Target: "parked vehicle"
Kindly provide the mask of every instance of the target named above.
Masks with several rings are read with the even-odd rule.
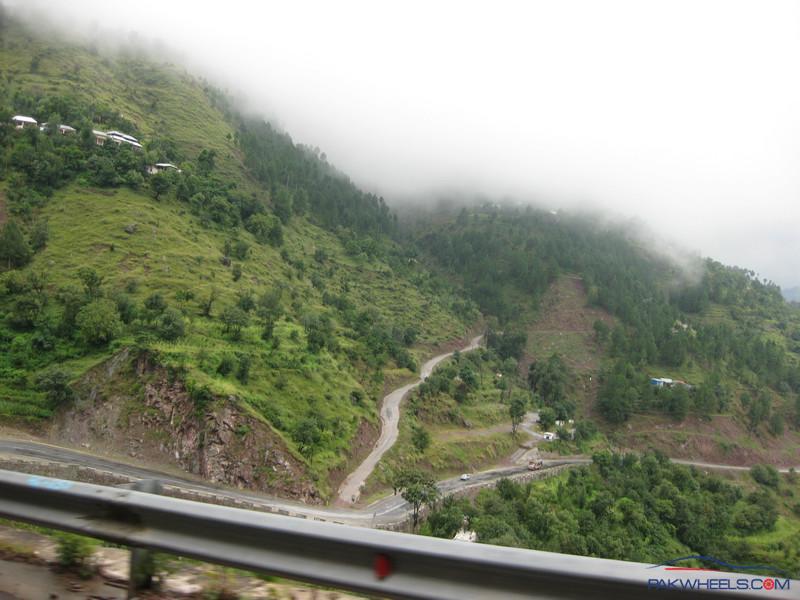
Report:
[[[460,476],[460,480],[463,481],[467,481],[471,479],[471,477],[469,474],[465,473]]]
[[[537,460],[533,460],[529,461],[527,468],[531,471],[535,471],[539,470],[543,468],[543,461],[540,459],[535,459]]]

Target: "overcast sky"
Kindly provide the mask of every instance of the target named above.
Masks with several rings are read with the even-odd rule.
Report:
[[[178,1],[36,0],[52,16],[79,20],[84,26],[161,39],[182,52],[180,61],[246,97],[253,107],[276,119],[298,141],[321,147],[332,162],[363,186],[381,193],[390,201],[411,197],[432,197],[444,190],[515,197],[555,208],[585,206],[643,220],[663,235],[705,255],[753,269],[788,288],[800,283],[800,3],[775,0],[551,1],[324,2]]]

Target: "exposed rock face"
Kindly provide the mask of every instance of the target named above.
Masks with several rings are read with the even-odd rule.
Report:
[[[200,476],[212,482],[263,491],[311,503],[320,501],[314,485],[307,477],[302,463],[293,456],[281,438],[267,424],[241,410],[235,397],[216,399],[200,410],[178,378],[170,378],[165,368],[154,365],[146,353],[132,360],[126,350],[90,372],[78,387],[79,401],[56,419],[50,437],[97,451],[124,454],[151,464],[173,465]]]

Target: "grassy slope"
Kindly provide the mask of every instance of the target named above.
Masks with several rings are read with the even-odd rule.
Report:
[[[118,111],[126,118],[136,124],[144,139],[156,137],[172,139],[177,143],[185,158],[195,158],[203,148],[216,150],[218,167],[222,174],[236,178],[247,190],[257,190],[256,186],[246,177],[240,154],[233,141],[234,130],[221,113],[210,102],[200,82],[185,72],[168,63],[157,64],[133,52],[120,52],[114,57],[100,56],[93,47],[63,40],[57,35],[41,37],[20,27],[4,30],[4,42],[0,48],[0,60],[7,74],[20,89],[48,94],[67,94],[88,102],[96,102]],[[36,72],[29,71],[33,57],[40,58]]]
[[[464,334],[464,325],[449,311],[449,300],[425,291],[381,262],[346,256],[337,237],[297,217],[285,230],[285,248],[293,260],[303,260],[308,268],[303,276],[283,261],[277,249],[257,244],[245,230],[236,233],[252,246],[240,281],[233,282],[229,268],[220,264],[221,248],[232,233],[203,228],[185,206],[170,198],[159,202],[128,189],[98,190],[77,183],[57,192],[41,215],[49,220],[51,235],[48,245],[27,269],[48,274],[50,290],[76,282],[76,270],[89,266],[105,276],[106,291],[122,290],[135,281],[134,299],[139,303],[152,292],[159,291],[170,305],[178,306],[174,293],[188,288],[200,299],[214,289],[220,294],[213,313],[234,302],[237,291],[251,289],[258,294],[280,283],[287,285],[284,305],[295,305],[275,329],[281,346],[274,351],[260,341],[257,326],[248,327],[239,343],[224,338],[220,322],[200,317],[196,301],[183,306],[189,322],[186,336],[176,343],[150,342],[165,363],[187,367],[189,379],[208,385],[219,395],[234,395],[285,433],[305,414],[320,414],[336,424],[309,468],[321,476],[345,460],[360,420],[376,421],[380,382],[343,354],[308,354],[298,317],[305,312],[322,311],[321,292],[309,284],[310,275],[318,272],[329,290],[339,292],[347,281],[348,297],[359,310],[374,308],[393,323],[418,326],[421,333],[415,353],[421,357],[427,348]],[[234,131],[204,93],[200,82],[170,67],[120,55],[115,59],[102,58],[87,49],[53,40],[42,41],[12,29],[0,50],[0,58],[15,86],[27,91],[100,99],[137,124],[145,141],[153,134],[176,141],[184,158],[193,159],[203,147],[217,150],[218,172],[236,180],[241,189],[267,196],[247,175],[231,138]],[[0,383],[0,413],[46,417],[48,413],[40,394],[12,387],[7,380]],[[222,355],[248,352],[255,356],[248,385],[214,373]],[[64,364],[77,376],[133,339],[121,339],[107,350],[69,359]],[[362,407],[351,403],[350,391],[365,387],[368,400]],[[343,350],[353,343],[339,327],[336,335]],[[329,258],[320,265],[310,257],[321,247]],[[32,57],[41,56],[37,73],[28,73]],[[125,226],[137,224],[135,234],[125,233]]]

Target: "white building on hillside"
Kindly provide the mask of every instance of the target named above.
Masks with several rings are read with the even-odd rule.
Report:
[[[15,115],[11,120],[14,124],[17,129],[23,129],[26,127],[37,127],[38,125],[37,121],[31,117],[20,115]]]
[[[76,133],[76,129],[68,125],[61,124],[58,126],[58,130],[61,135],[64,135]],[[45,132],[49,130],[49,123],[44,123],[39,127],[40,131]]]
[[[96,145],[100,146],[104,146],[107,139],[108,139],[108,135],[104,132],[97,130],[93,130],[93,134],[95,138]]]
[[[177,171],[175,172],[180,173],[183,171],[177,167],[177,166],[171,163],[156,163],[153,165],[149,165],[147,168],[147,172],[152,175],[155,174],[172,170]]]
[[[136,138],[128,134],[123,133],[118,131],[107,131],[106,135],[108,139],[113,141],[120,145],[124,143],[130,145],[136,149],[140,149],[143,147]]]

